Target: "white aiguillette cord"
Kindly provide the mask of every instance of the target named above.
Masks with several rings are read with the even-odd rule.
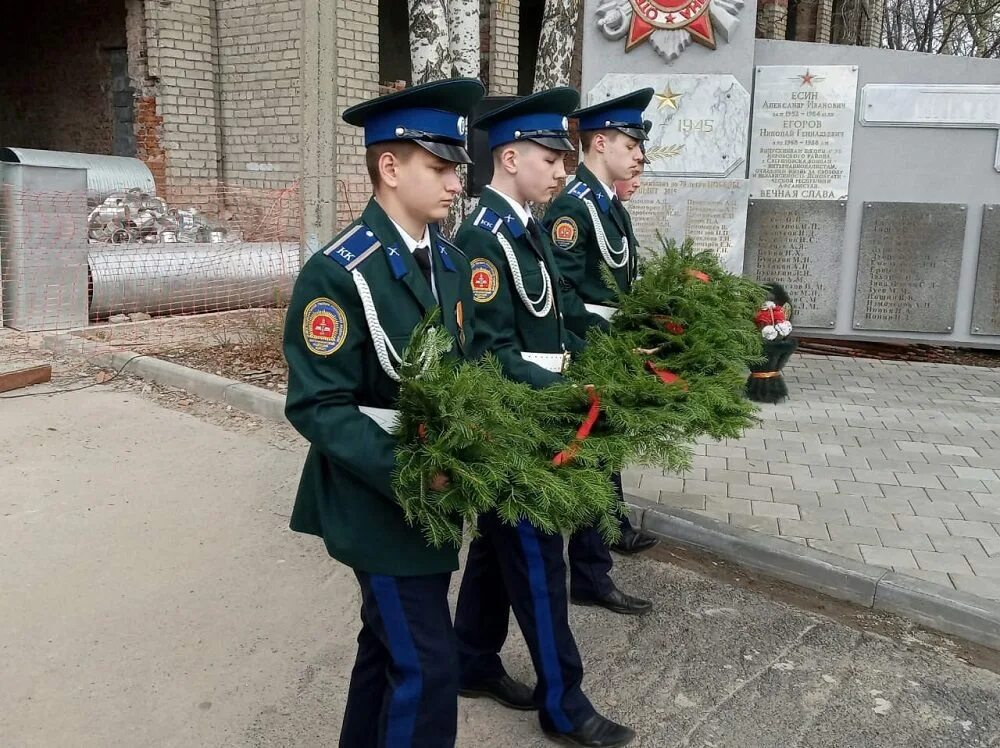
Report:
[[[603,228],[598,211],[592,201],[584,199],[583,201],[586,205],[592,221],[600,251],[604,260],[608,266],[614,269],[624,268],[629,261],[629,247],[627,239],[623,237],[623,247],[619,250],[612,249]],[[613,258],[613,254],[621,257],[620,261]]]
[[[538,318],[542,318],[548,315],[552,308],[554,293],[551,278],[543,262],[539,259],[538,263],[543,281],[543,288],[539,297],[533,300],[528,295],[524,286],[521,271],[513,248],[507,239],[503,234],[497,233],[497,238],[510,266],[515,287],[522,301],[532,315]],[[537,308],[539,303],[543,304],[542,309]]]

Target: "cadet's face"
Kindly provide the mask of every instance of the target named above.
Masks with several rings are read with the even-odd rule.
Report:
[[[615,134],[605,138],[604,152],[605,156],[605,162],[614,180],[625,180],[630,178],[641,165],[643,161],[643,155],[639,145],[639,141],[620,132],[616,132]]]
[[[617,180],[614,184],[615,190],[620,200],[625,201],[629,200],[639,188],[641,173],[637,173],[636,175],[626,180]]]
[[[516,166],[515,181],[519,192],[528,201],[538,203],[548,202],[561,188],[561,182],[566,175],[563,163],[564,154],[532,142],[521,142],[515,147],[516,157]]]
[[[396,191],[398,200],[413,217],[428,223],[441,221],[446,217],[455,198],[461,191],[461,183],[457,174],[455,163],[447,161],[419,147],[414,149],[412,156],[399,164]]]

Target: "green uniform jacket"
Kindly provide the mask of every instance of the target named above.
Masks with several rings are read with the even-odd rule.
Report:
[[[635,277],[637,258],[637,244],[628,214],[619,201],[612,201],[591,171],[581,164],[577,170],[576,179],[570,182],[550,206],[543,221],[544,227],[552,242],[553,252],[562,277],[582,302],[588,304],[613,305],[616,292],[607,286],[602,275],[602,267],[609,267],[620,290],[628,290]],[[623,240],[627,240],[628,258],[620,269],[607,264],[601,253],[596,232],[588,205],[594,206],[610,248],[612,259],[619,261],[626,256],[620,253],[623,247]],[[585,332],[573,327],[574,332],[581,335]]]
[[[458,568],[457,550],[451,547],[433,548],[427,544],[420,530],[407,524],[390,488],[397,442],[357,407],[395,408],[399,385],[386,374],[378,359],[353,273],[359,273],[367,283],[380,324],[397,352],[402,353],[414,328],[437,303],[414,259],[386,214],[373,198],[359,220],[306,262],[295,284],[287,316],[284,337],[284,353],[290,369],[285,412],[289,421],[310,443],[291,518],[291,530],[322,536],[331,557],[364,572],[401,576],[449,572]],[[472,310],[469,261],[452,245],[444,240],[431,226],[431,257],[443,324],[456,339],[458,355],[466,355]]]
[[[481,350],[489,350],[497,357],[506,375],[512,379],[539,389],[559,380],[561,375],[522,358],[521,352],[552,353],[574,352],[582,349],[584,341],[568,329],[570,322],[583,329],[601,319],[587,311],[577,298],[564,296],[560,288],[558,271],[547,241],[542,233],[534,240],[504,198],[492,189],[485,189],[478,206],[463,223],[456,236],[456,242],[470,260],[472,271],[472,294],[476,308],[476,346]],[[501,244],[501,237],[508,243],[517,265],[516,271]],[[517,287],[518,277],[529,303],[525,303]],[[545,311],[548,305],[547,313],[540,317],[533,313]]]

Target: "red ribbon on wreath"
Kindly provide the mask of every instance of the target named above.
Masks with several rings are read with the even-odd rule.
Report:
[[[710,283],[710,278],[707,274],[702,271],[692,268],[686,270],[687,275],[704,283]]]
[[[588,392],[590,406],[587,414],[583,422],[576,432],[574,440],[570,445],[555,456],[552,461],[555,466],[567,464],[573,459],[579,450],[580,444],[588,437],[600,414],[600,399],[595,388],[589,387]]]
[[[786,321],[784,310],[780,307],[774,306],[769,308],[765,307],[758,312],[754,319],[755,323],[760,327],[771,325]]]
[[[660,379],[664,384],[669,385],[676,384],[686,391],[688,387],[687,383],[680,377],[676,374],[669,370],[658,368],[652,360],[645,361],[645,368]]]

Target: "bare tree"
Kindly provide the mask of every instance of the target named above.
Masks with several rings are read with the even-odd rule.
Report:
[[[412,82],[416,84],[457,76],[478,78],[480,74],[480,25],[479,0],[408,0],[410,31]]]
[[[882,46],[893,49],[986,58],[1000,58],[1000,0],[884,0],[882,27]]]
[[[409,0],[409,11],[412,77],[413,84],[419,84],[450,77],[452,68],[448,15],[447,0]]]
[[[450,45],[453,71],[456,76],[475,78],[480,77],[480,13],[479,0],[448,0],[448,18],[450,29]]]
[[[575,34],[580,14],[582,0],[545,0],[533,88],[535,92],[553,87],[569,85],[570,71],[574,50]]]

